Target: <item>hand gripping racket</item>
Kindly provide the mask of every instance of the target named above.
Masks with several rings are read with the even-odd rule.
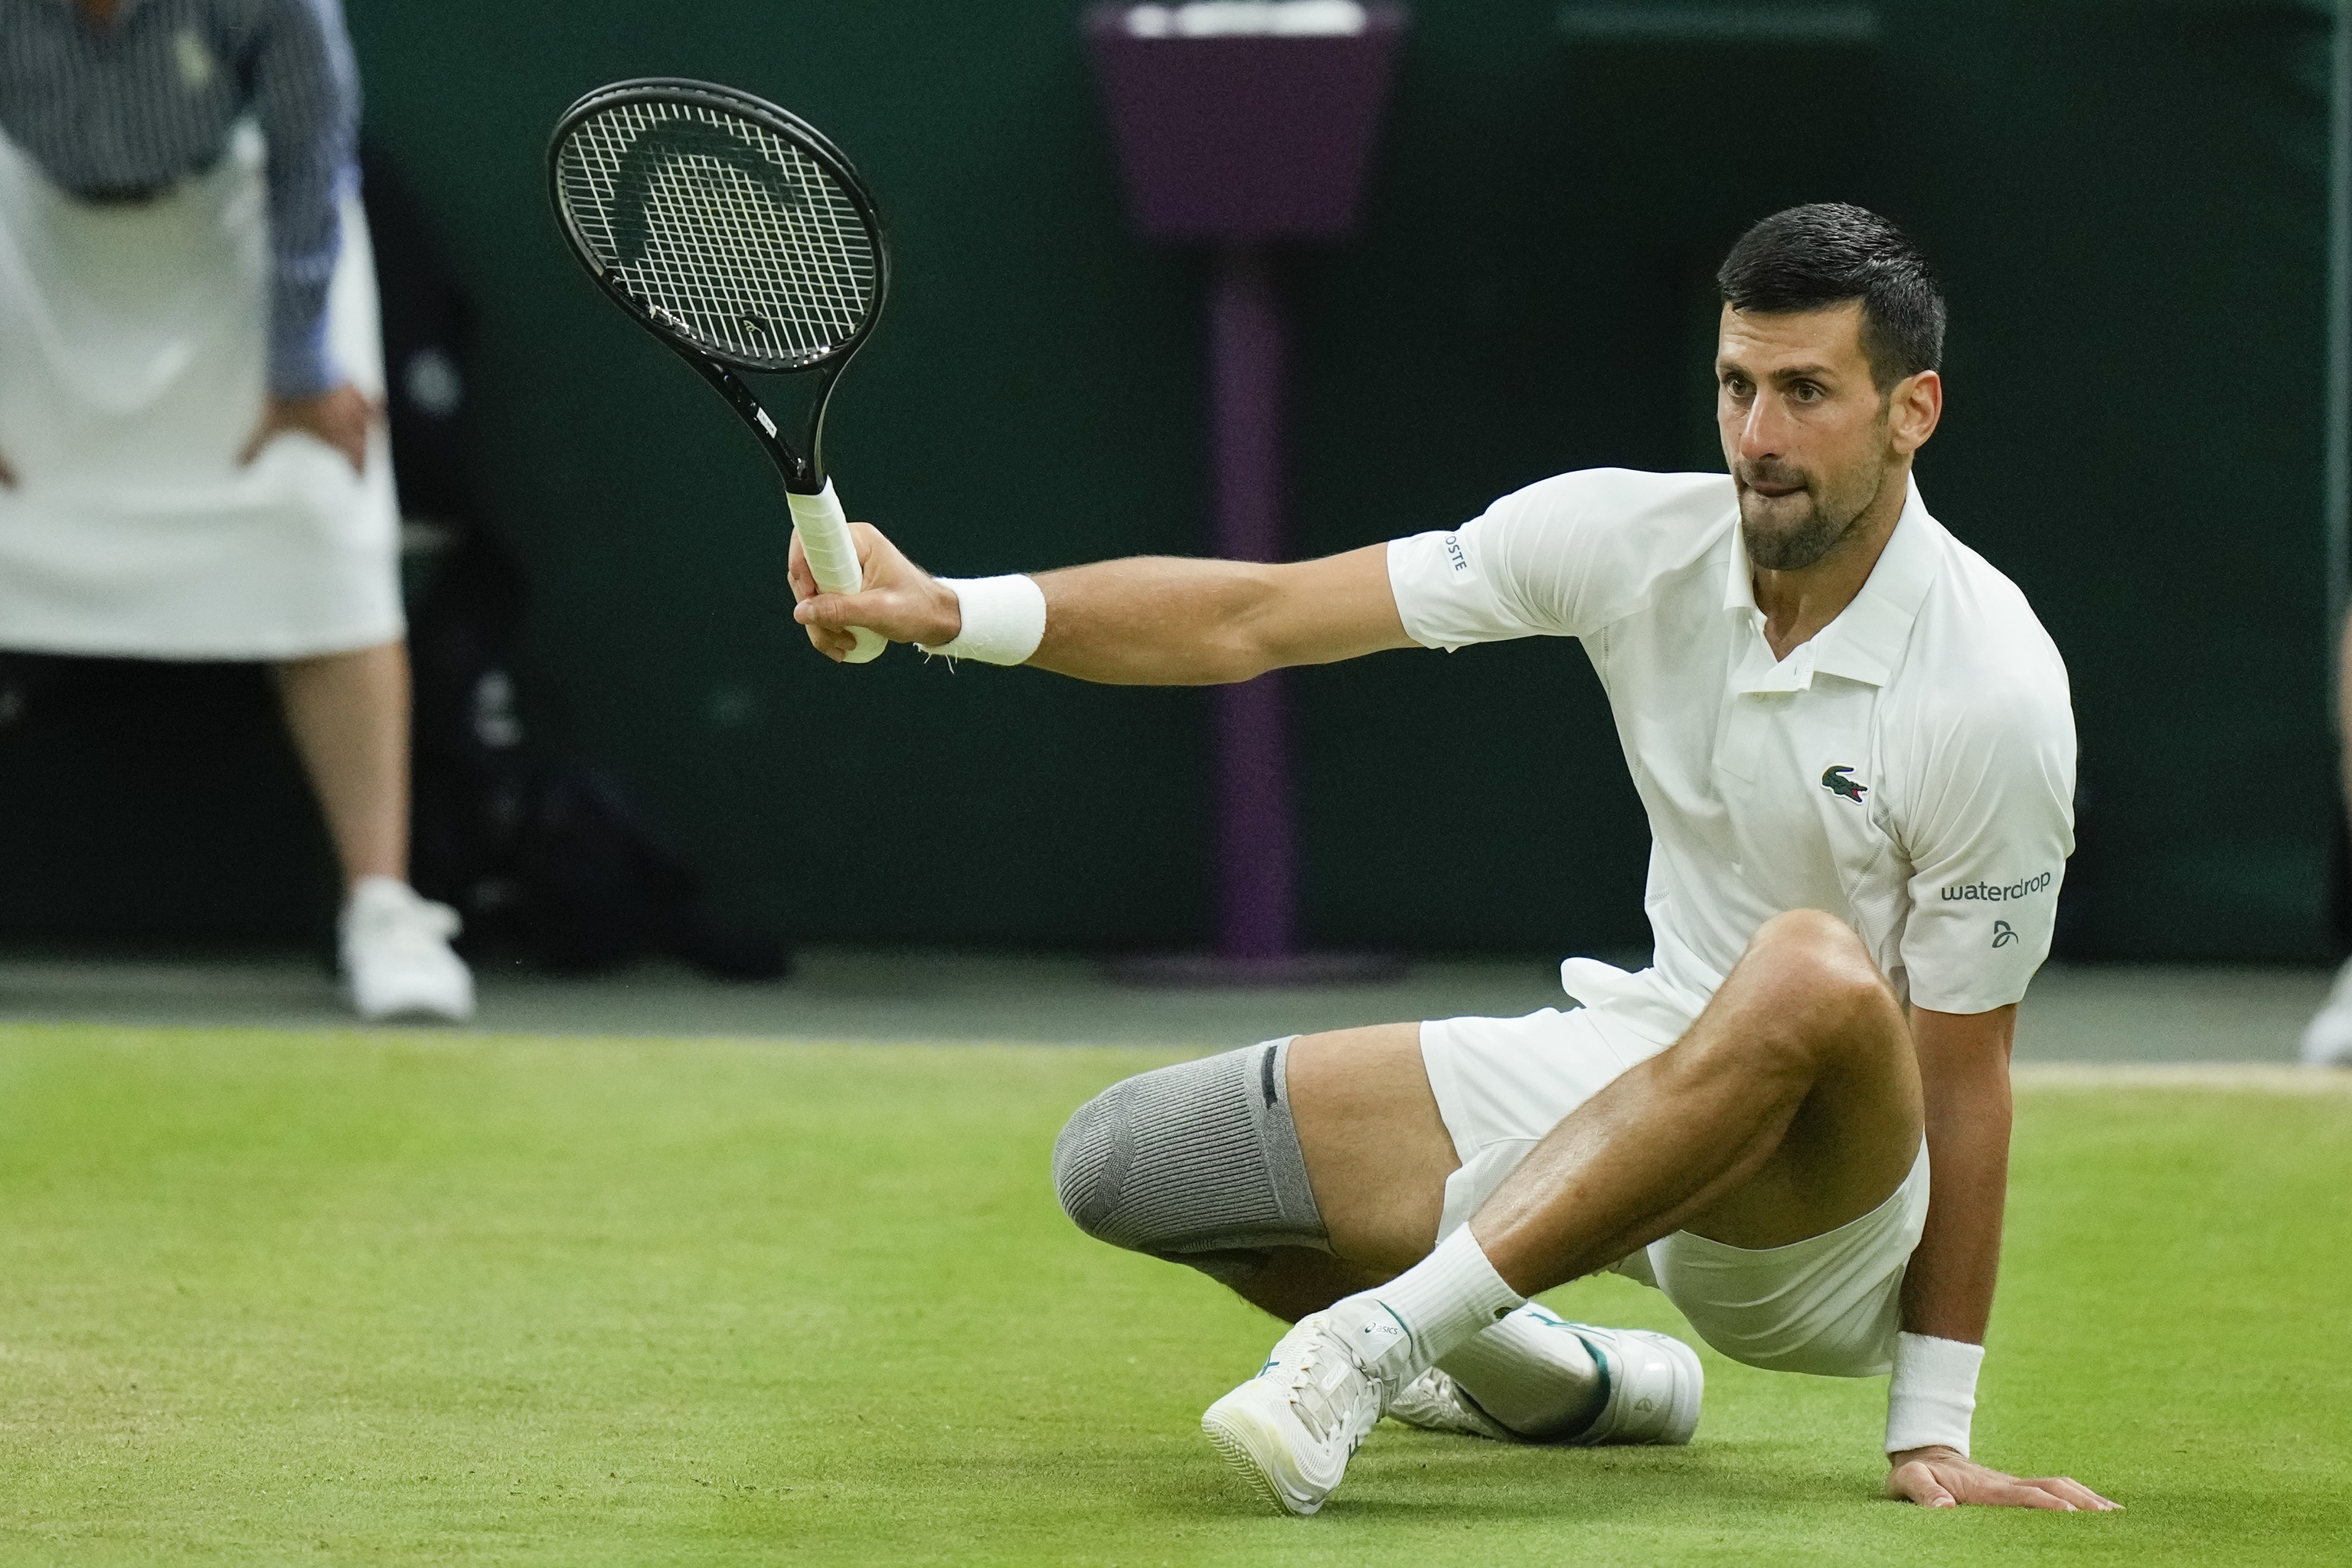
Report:
[[[583,96],[557,121],[548,153],[551,199],[572,249],[607,295],[711,384],[751,428],[777,468],[814,579],[827,593],[857,593],[863,578],[845,514],[823,464],[823,425],[832,389],[878,317],[887,293],[890,260],[874,200],[847,160],[822,133],[787,111],[734,89],[686,79],[649,79],[618,82]],[[815,389],[800,448],[794,448],[737,373],[816,373]],[[856,627],[849,663],[872,659],[887,645],[873,631]]]

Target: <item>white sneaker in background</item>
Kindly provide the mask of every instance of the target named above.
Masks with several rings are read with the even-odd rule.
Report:
[[[1670,1335],[1648,1331],[1612,1329],[1566,1321],[1538,1302],[1528,1302],[1517,1313],[1549,1330],[1573,1335],[1601,1371],[1602,1407],[1579,1430],[1561,1436],[1531,1437],[1495,1421],[1447,1373],[1433,1367],[1396,1396],[1386,1412],[1393,1419],[1427,1430],[1458,1433],[1505,1441],[1577,1447],[1631,1445],[1682,1446],[1690,1442],[1699,1418],[1704,1394],[1704,1372],[1694,1350]]]
[[[1683,1446],[1690,1442],[1699,1420],[1704,1394],[1704,1373],[1696,1352],[1685,1342],[1662,1332],[1561,1322],[1557,1326],[1579,1337],[1607,1373],[1607,1398],[1601,1412],[1582,1432],[1552,1440],[1569,1446],[1643,1445]]]
[[[1255,1492],[1287,1513],[1304,1516],[1315,1513],[1341,1481],[1348,1460],[1382,1413],[1383,1390],[1380,1380],[1360,1365],[1331,1325],[1328,1311],[1306,1316],[1279,1341],[1258,1375],[1213,1404],[1202,1417],[1202,1430],[1232,1468]]]
[[[1389,1417],[1408,1426],[1425,1430],[1478,1436],[1504,1442],[1519,1442],[1527,1440],[1491,1417],[1463,1392],[1453,1377],[1434,1366],[1405,1387],[1391,1404],[1386,1413]]]
[[[448,906],[424,900],[404,883],[386,876],[363,878],[354,888],[339,920],[341,969],[357,1013],[370,1023],[404,1016],[462,1023],[471,1017],[476,1005],[471,971],[447,944],[462,927],[458,916]]]
[[[2352,962],[2347,962],[2337,976],[2326,1002],[2307,1026],[2301,1041],[2302,1060],[2308,1066],[2352,1068]]]

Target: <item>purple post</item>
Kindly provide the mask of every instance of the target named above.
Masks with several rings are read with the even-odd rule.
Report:
[[[1282,512],[1286,333],[1269,246],[1339,239],[1353,229],[1405,17],[1401,5],[1371,4],[1353,32],[1188,35],[1181,10],[1097,5],[1084,19],[1136,226],[1150,239],[1214,246],[1208,311],[1213,552],[1225,558],[1273,563],[1289,556]],[[1130,967],[1141,978],[1275,981],[1360,978],[1395,970],[1394,960],[1297,955],[1297,854],[1283,679],[1277,673],[1214,692],[1217,963],[1150,963]],[[1151,11],[1150,27],[1138,26],[1135,11]]]
[[[1127,5],[1097,5],[1084,22],[1136,226],[1150,240],[1181,242],[1338,240],[1354,229],[1395,59],[1408,22],[1401,5],[1374,3],[1360,33],[1315,36],[1139,37],[1130,29]]]
[[[1284,326],[1270,262],[1262,252],[1235,245],[1220,251],[1215,261],[1208,306],[1212,448],[1214,469],[1213,549],[1223,559],[1277,562],[1288,553],[1281,512],[1283,395],[1286,352]],[[1288,956],[1295,947],[1297,902],[1295,847],[1283,677],[1277,672],[1213,692],[1216,772],[1218,949],[1229,960],[1268,960]]]

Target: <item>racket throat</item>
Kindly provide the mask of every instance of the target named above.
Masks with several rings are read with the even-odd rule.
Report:
[[[812,457],[804,458],[785,441],[774,419],[747,385],[729,369],[696,355],[689,362],[752,428],[776,468],[787,492],[815,496],[824,489],[821,459],[814,455],[821,440],[822,400],[813,425]]]

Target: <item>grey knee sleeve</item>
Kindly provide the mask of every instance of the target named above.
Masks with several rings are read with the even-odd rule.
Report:
[[[1089,1236],[1117,1246],[1187,1262],[1229,1283],[1256,1271],[1270,1247],[1327,1247],[1327,1235],[1307,1179],[1286,1091],[1287,1037],[1129,1078],[1079,1108],[1063,1130],[1054,1150],[1055,1180],[1065,1212]]]

